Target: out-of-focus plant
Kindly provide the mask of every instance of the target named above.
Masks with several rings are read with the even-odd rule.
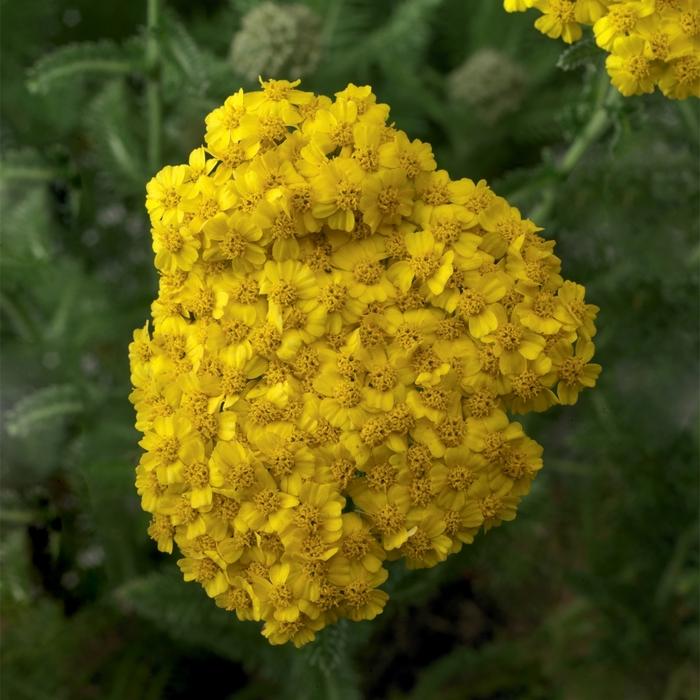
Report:
[[[527,74],[516,61],[500,51],[487,47],[476,52],[450,73],[447,84],[449,97],[454,101],[463,103],[472,108],[485,123],[491,124],[517,110],[524,96]]]

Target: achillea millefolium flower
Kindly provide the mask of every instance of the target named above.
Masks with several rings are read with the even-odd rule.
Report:
[[[606,67],[614,86],[625,96],[653,92],[657,85],[665,96],[674,99],[684,99],[691,96],[700,97],[700,0],[504,0],[504,8],[510,12],[523,11],[535,7],[542,15],[535,21],[535,27],[551,38],[560,38],[569,44],[578,40],[582,37],[582,26],[592,26],[596,44],[608,53]]]
[[[510,58],[507,54],[491,48],[484,48],[476,51],[448,75],[447,92],[451,101],[464,104],[473,110],[477,117],[488,124],[492,124],[517,110],[523,99],[527,82],[527,75],[524,69]]]
[[[234,36],[231,44],[230,59],[235,73],[253,81],[261,74],[273,74],[279,77],[302,77],[315,69],[321,54],[321,18],[305,5],[300,3],[282,4],[263,2],[252,7],[242,19],[241,28]]]
[[[130,349],[133,402],[145,452],[135,472],[143,509],[153,514],[148,532],[164,553],[179,547],[184,579],[200,583],[217,604],[245,620],[261,620],[270,643],[305,644],[321,628],[342,618],[373,619],[385,606],[386,562],[403,559],[409,568],[433,567],[472,541],[476,533],[512,519],[542,464],[542,448],[509,416],[575,402],[581,389],[594,386],[601,366],[591,363],[597,306],[586,303],[584,287],[560,277],[561,263],[537,227],[481,181],[453,180],[437,167],[430,147],[387,124],[389,106],[378,103],[370,88],[350,85],[333,99],[299,90],[297,82],[268,80],[259,92],[237,92],[206,117],[206,146],[193,151],[187,164],[164,167],[146,187],[159,282],[151,323],[136,331]]]

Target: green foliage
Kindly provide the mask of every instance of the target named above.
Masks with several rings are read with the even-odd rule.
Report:
[[[269,673],[274,673],[275,664],[289,662],[289,649],[270,646],[259,633],[259,627],[254,623],[233,623],[230,615],[215,606],[197,585],[184,585],[176,570],[168,573],[153,573],[132,580],[114,591],[115,601],[121,609],[138,614],[178,641],[191,645],[202,647],[231,660],[242,663],[251,670],[266,666]]]
[[[111,41],[98,41],[62,46],[44,56],[31,67],[28,76],[28,84],[30,91],[40,93],[59,88],[63,82],[87,76],[105,76],[128,73],[135,68],[133,61],[125,52]]]
[[[391,66],[393,62],[403,62],[402,65],[414,65],[417,59],[425,49],[431,36],[431,23],[443,0],[408,0],[397,6],[387,22],[371,35],[363,48],[378,56],[383,65]]]
[[[121,190],[134,190],[145,181],[148,175],[144,156],[145,146],[137,121],[138,107],[133,97],[127,90],[123,82],[113,81],[107,83],[91,101],[86,117],[86,132],[91,140],[93,149],[116,186]]]
[[[163,20],[162,49],[166,58],[166,69],[175,73],[178,84],[198,94],[205,94],[210,83],[209,70],[209,62],[205,53],[191,35],[184,23],[172,12],[165,12]],[[167,71],[164,77],[168,77]]]
[[[7,414],[5,424],[9,436],[27,438],[33,431],[41,431],[46,423],[50,423],[60,420],[66,416],[82,412],[83,405],[77,388],[73,385],[46,386],[22,398]]]
[[[600,63],[601,52],[597,46],[593,37],[587,37],[566,48],[561,54],[557,62],[557,66],[566,71],[574,70],[583,66],[594,65]]]
[[[25,183],[44,182],[60,176],[60,171],[49,167],[34,149],[20,149],[15,151],[8,151],[0,163],[0,183],[21,182]]]
[[[304,697],[308,700],[355,700],[360,698],[357,676],[349,660],[349,649],[352,643],[348,623],[343,623],[324,630],[315,644],[298,651],[292,648],[271,646],[260,634],[258,624],[250,622],[233,622],[230,614],[216,607],[202,590],[193,585],[184,585],[179,575],[172,570],[166,573],[153,573],[132,580],[115,590],[113,599],[120,610],[143,617],[172,639],[188,646],[195,646],[240,664],[252,675],[260,677],[263,687],[277,686],[275,697],[296,699],[300,687],[306,688]],[[281,683],[279,675],[282,668],[287,669],[288,677]]]
[[[0,265],[5,273],[11,275],[24,269],[33,264],[47,261],[50,255],[51,245],[49,234],[51,222],[47,206],[48,200],[45,190],[33,188],[6,210],[2,223],[2,231]],[[2,163],[3,180],[42,182],[51,177],[52,171],[32,152],[26,153],[12,153]]]
[[[438,697],[448,700],[460,700],[466,697],[475,698],[499,696],[516,697],[526,700],[545,700],[552,697],[539,671],[534,650],[527,645],[505,641],[501,641],[476,649],[460,647],[442,657],[424,672],[410,697],[416,700]],[[468,689],[465,696],[465,685]]]
[[[158,66],[146,73],[144,2],[121,2],[118,18],[109,3],[3,0],[0,181],[0,299],[3,391],[0,577],[3,629],[0,671],[3,698],[182,698],[200,695],[241,700],[268,698],[518,700],[618,698],[688,700],[698,695],[698,401],[698,202],[698,102],[670,103],[656,96],[609,101],[599,53],[589,39],[565,49],[533,30],[530,15],[507,15],[496,0],[306,0],[322,26],[309,28],[322,53],[317,68],[304,78],[304,86],[330,95],[348,84],[370,82],[400,128],[433,144],[438,162],[454,176],[483,177],[527,214],[537,211],[563,262],[563,274],[586,285],[590,301],[600,306],[598,352],[603,371],[599,387],[568,412],[528,417],[526,429],[545,445],[545,467],[515,522],[497,529],[430,571],[411,571],[392,563],[387,610],[373,622],[331,625],[304,649],[270,647],[257,627],[217,608],[196,585],[183,583],[173,559],[155,553],[132,481],[139,452],[130,404],[127,347],[133,329],[143,325],[156,283],[144,199],[149,144],[147,82],[157,80],[163,164],[183,161],[201,143],[204,115],[242,85],[230,63],[230,42],[257,0],[205,3],[165,2],[157,37]],[[516,111],[478,110],[473,99],[451,99],[455,70],[495,50],[503,61],[522,70]],[[483,60],[478,94],[508,102]],[[592,131],[590,123],[602,107],[605,120]]]

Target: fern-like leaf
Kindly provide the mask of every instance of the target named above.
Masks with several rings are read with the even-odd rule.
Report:
[[[393,74],[397,67],[404,71],[419,63],[430,38],[432,29],[430,20],[436,9],[445,0],[407,0],[396,7],[388,20],[372,31],[372,26],[377,20],[370,15],[374,7],[367,7],[363,0],[353,0],[349,4],[352,9],[351,13],[340,3],[333,3],[328,11],[324,33],[329,34],[325,42],[327,50],[333,53],[336,70],[345,70],[351,67],[356,73],[362,65],[380,64]],[[358,41],[357,36],[366,37]]]
[[[299,684],[312,674],[318,675],[318,682],[313,684],[318,694],[310,693],[309,700],[325,700],[329,698],[336,700],[356,700],[360,699],[359,683],[356,670],[352,662],[349,634],[350,621],[342,620],[336,624],[328,626],[319,633],[315,642],[302,650],[295,658],[295,665],[291,671],[292,677],[299,675]]]
[[[87,129],[94,147],[100,157],[100,162],[120,191],[129,191],[130,187],[140,189],[146,178],[147,168],[144,157],[145,146],[137,137],[138,129],[133,119],[136,109],[122,81],[110,81],[94,99],[90,105],[87,116]]]
[[[374,50],[381,61],[388,65],[398,60],[404,66],[417,63],[429,40],[431,32],[431,19],[443,0],[408,0],[397,7],[387,24],[380,28],[371,40]]]
[[[65,175],[65,171],[47,164],[35,150],[24,148],[6,152],[0,160],[0,183],[4,184],[13,182],[32,183],[43,183],[55,180]]]
[[[11,198],[9,189],[6,193],[3,188],[8,185],[8,181],[0,179],[3,186],[2,208],[4,215],[0,223],[0,269],[7,274],[8,268],[22,268],[28,265],[48,261],[52,247],[49,234],[51,226],[49,205],[47,193],[44,188],[38,187],[27,188],[24,196]],[[25,165],[13,159],[9,159],[7,165],[8,170],[24,170],[35,175],[47,167],[33,156]],[[6,165],[3,161],[3,172]],[[5,279],[6,284],[11,280]],[[26,182],[21,183],[26,187]]]
[[[165,12],[163,20],[163,50],[167,61],[175,67],[188,87],[198,93],[204,93],[209,83],[206,58],[199,46],[185,26],[173,12]]]
[[[592,37],[587,37],[566,48],[560,55],[557,61],[557,67],[566,71],[570,71],[584,66],[598,64],[602,53]]]
[[[359,50],[358,44],[365,44],[361,38],[358,43],[358,37],[366,37],[372,33],[372,29],[376,22],[374,15],[377,5],[370,0],[309,0],[308,4],[310,8],[323,18],[323,24],[321,32],[321,43],[324,53],[332,55],[335,63],[339,62],[345,65],[356,60],[356,57],[365,58]]]
[[[7,414],[5,424],[8,434],[13,437],[26,437],[47,424],[52,424],[64,417],[82,412],[84,405],[81,397],[77,389],[74,385],[67,384],[50,386],[42,388],[21,399]]]
[[[274,669],[288,666],[293,652],[287,647],[272,647],[260,634],[259,626],[250,622],[239,622],[233,614],[218,608],[202,589],[193,584],[184,582],[174,575],[163,573],[155,573],[142,578],[133,579],[116,590],[115,601],[122,609],[149,620],[177,641],[200,646],[225,658],[242,663],[249,670],[255,670],[274,676]]]
[[[69,44],[58,48],[37,61],[28,72],[28,86],[31,92],[46,93],[65,81],[80,80],[89,75],[121,75],[129,73],[137,67],[135,58],[111,41],[105,41]]]
[[[229,0],[229,3],[231,6],[238,14],[242,16],[254,8],[259,2],[259,0]]]

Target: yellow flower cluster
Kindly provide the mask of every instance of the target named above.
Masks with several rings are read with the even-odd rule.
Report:
[[[542,448],[506,416],[576,402],[580,389],[594,385],[601,366],[591,363],[597,307],[584,302],[584,287],[562,279],[553,243],[538,236],[538,228],[481,181],[454,180],[437,167],[430,147],[387,124],[389,106],[378,103],[370,88],[350,85],[332,99],[299,90],[297,82],[268,80],[258,92],[237,92],[206,117],[206,147],[193,150],[187,165],[165,166],[146,187],[160,293],[152,306],[153,326],[136,330],[130,349],[132,392],[144,452],[135,474],[143,508],[152,514],[149,532],[161,551],[172,552],[174,541],[184,556],[178,563],[187,581],[198,581],[218,604],[243,619],[262,620],[269,642],[304,644],[322,627],[341,618],[371,619],[381,612],[388,596],[380,587],[388,577],[385,561],[404,559],[409,568],[432,567],[471,541],[477,532],[514,518],[517,505],[542,465]]]
[[[592,26],[597,45],[609,53],[605,64],[614,86],[625,96],[653,92],[657,85],[665,96],[674,99],[684,99],[691,96],[700,97],[700,0],[503,0],[507,12],[519,12],[535,7],[542,15],[535,21],[535,27],[551,38],[561,38],[569,44],[582,38],[582,25]]]

